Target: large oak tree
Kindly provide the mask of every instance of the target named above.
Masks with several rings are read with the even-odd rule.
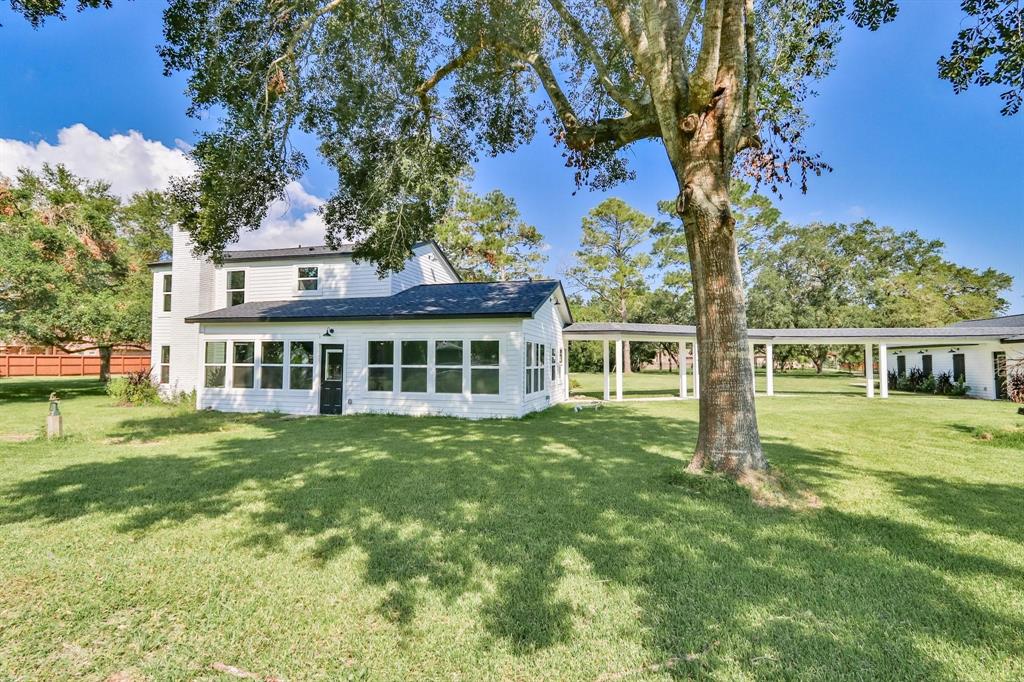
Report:
[[[741,168],[772,187],[823,169],[823,163],[800,142],[807,119],[803,106],[811,82],[831,70],[844,17],[873,29],[896,17],[897,0],[381,0],[172,0],[166,13],[164,58],[167,71],[188,71],[193,113],[213,111],[221,125],[200,138],[193,151],[200,172],[177,192],[191,210],[184,222],[201,247],[215,252],[234,240],[241,230],[257,228],[270,201],[305,170],[306,160],[291,142],[298,129],[318,139],[320,155],[338,172],[338,189],[325,208],[330,240],[357,239],[358,255],[373,258],[383,270],[399,267],[413,243],[432,236],[433,225],[445,212],[454,178],[480,153],[499,154],[531,140],[539,124],[549,128],[581,184],[602,188],[631,177],[623,152],[645,139],[662,146],[677,183],[676,211],[685,224],[702,357],[701,423],[693,466],[733,470],[765,467],[755,416],[742,284],[729,201],[730,180]],[[937,67],[958,91],[973,84],[1003,86],[1004,114],[1018,111],[1024,81],[1021,25],[1024,13],[1018,0],[963,0],[968,20]],[[37,23],[62,11],[62,0],[12,0],[11,6]],[[78,7],[107,5],[109,0],[80,0]]]

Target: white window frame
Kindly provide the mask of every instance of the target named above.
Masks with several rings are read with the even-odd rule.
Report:
[[[368,393],[377,394],[393,394],[399,391],[400,384],[396,377],[397,373],[396,358],[399,352],[399,346],[401,339],[391,338],[369,338],[366,343],[366,364],[367,368],[366,379],[366,389]],[[392,388],[389,390],[370,389],[370,368],[383,368],[388,366],[391,370],[392,382]],[[391,363],[387,364],[370,362],[371,355],[370,350],[371,343],[389,342],[392,344]]]
[[[161,312],[166,314],[172,312],[172,273],[163,273],[161,279],[162,283],[161,287],[162,293],[162,297]]]
[[[288,339],[286,350],[287,372],[287,390],[307,393],[316,389],[317,385],[316,361],[317,357],[317,346],[316,342],[310,339]],[[292,363],[292,344],[312,344],[312,350],[309,363]],[[309,368],[311,378],[309,388],[296,388],[292,386],[292,372],[293,368]]]
[[[203,389],[224,390],[228,385],[228,375],[227,371],[228,363],[229,341],[217,339],[218,340],[206,340],[203,346]],[[217,343],[224,344],[224,361],[221,363],[212,363],[208,361],[209,351],[209,345]],[[212,386],[208,385],[208,369],[212,367],[222,367],[224,374],[221,386]]]
[[[468,355],[469,348],[466,340],[462,338],[445,338],[432,338],[430,345],[430,365],[428,381],[430,385],[431,392],[439,396],[464,396],[468,394],[467,382],[471,369],[467,370],[469,360]],[[457,392],[438,392],[437,387],[437,373],[439,369],[446,370],[458,369],[461,377],[461,390]],[[437,347],[438,343],[460,343],[461,362],[457,365],[451,364],[437,364]],[[492,395],[490,394],[476,394],[480,395]]]
[[[287,340],[281,339],[261,339],[259,342],[259,352],[257,356],[258,368],[258,380],[257,384],[259,389],[272,391],[285,390],[287,377],[286,377],[289,347]],[[280,387],[266,387],[263,383],[263,372],[264,368],[274,368],[277,367],[281,369],[281,383]],[[264,345],[269,343],[278,343],[282,344],[282,357],[280,363],[266,362],[264,355]]]
[[[296,266],[296,291],[301,295],[319,295],[322,291],[320,285],[320,275],[321,265]],[[301,276],[303,269],[316,269],[316,277]],[[303,281],[311,281],[315,282],[315,289],[304,289],[300,286]]]
[[[482,337],[484,338],[468,338],[467,348],[464,352],[464,362],[468,364],[468,393],[474,400],[488,399],[495,400],[501,399],[503,395],[502,386],[502,368],[503,348],[504,344],[501,339]],[[497,365],[477,365],[472,363],[472,346],[473,342],[493,342],[498,344]],[[474,393],[473,388],[473,371],[478,369],[487,370],[496,370],[498,379],[498,391],[494,393]],[[466,383],[467,378],[463,377]]]
[[[395,387],[398,393],[410,396],[419,396],[433,393],[431,383],[430,358],[430,351],[431,343],[429,339],[423,338],[403,338],[395,341],[398,359],[397,368],[398,379]],[[424,343],[426,348],[426,363],[421,365],[417,364],[405,364],[402,346],[406,343],[417,343],[415,342]],[[403,386],[405,369],[408,367],[410,369],[424,369],[426,382],[423,391],[406,391]]]
[[[256,379],[256,353],[257,349],[256,342],[251,340],[230,340],[230,353],[231,376],[230,385],[232,389],[251,390],[255,388],[257,384]],[[235,367],[245,368],[249,368],[251,372],[251,386],[236,386],[235,375]],[[248,363],[240,362],[236,362],[236,346],[246,344],[252,346],[251,356],[252,362]]]
[[[525,350],[526,360],[525,365],[526,371],[524,375],[524,392],[528,397],[547,390],[546,374],[547,370],[546,360],[547,352],[546,344],[527,340]]]
[[[226,307],[244,304],[247,299],[247,293],[248,277],[246,269],[236,269],[226,271],[225,288],[225,303]],[[231,287],[231,276],[236,273],[241,273],[243,281],[241,289]],[[240,292],[242,295],[242,301],[236,304],[232,300],[232,295]]]
[[[171,349],[170,345],[161,345],[160,350],[159,375],[158,377],[160,385],[168,385],[170,382],[170,355]]]

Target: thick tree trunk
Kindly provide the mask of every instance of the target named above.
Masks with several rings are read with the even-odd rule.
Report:
[[[713,469],[735,474],[748,469],[762,470],[767,468],[760,441],[755,410],[752,373],[749,353],[743,285],[734,232],[735,222],[729,210],[728,174],[713,172],[714,162],[696,164],[696,171],[689,175],[683,196],[682,215],[686,229],[696,305],[701,395],[699,406],[700,420],[697,447],[690,465],[691,470]]]
[[[102,346],[98,348],[101,362],[99,380],[104,383],[109,382],[110,376],[110,370],[112,350],[111,346]]]

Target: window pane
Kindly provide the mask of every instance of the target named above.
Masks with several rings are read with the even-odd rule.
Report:
[[[311,367],[292,367],[290,371],[290,389],[304,390],[312,388],[312,383],[313,379]]]
[[[262,342],[262,362],[266,364],[283,364],[284,358],[284,342],[275,341],[273,342]]]
[[[166,273],[163,278],[163,292],[167,293],[171,292],[172,288],[172,275]]]
[[[462,341],[435,341],[435,365],[462,366],[463,362],[463,345]]]
[[[435,373],[435,392],[451,394],[454,393],[462,393],[463,389],[463,370],[460,368],[438,368]]]
[[[325,372],[325,379],[329,381],[339,381],[343,380],[344,370],[344,358],[343,353],[336,351],[327,353]]]
[[[291,364],[296,365],[309,365],[313,364],[313,350],[314,344],[310,341],[305,342],[291,342],[290,346],[291,356]]]
[[[262,366],[261,371],[260,386],[264,389],[281,389],[283,386],[283,367],[277,366]]]
[[[536,380],[537,390],[543,390],[545,385],[545,376],[543,367],[539,367],[535,370],[537,375]]]
[[[471,377],[471,392],[474,394],[499,394],[499,369],[473,369]]]
[[[238,364],[252,364],[254,361],[254,342],[233,342],[233,363]]]
[[[233,271],[228,273],[228,288],[233,290],[244,289],[245,287],[245,271]]]
[[[369,367],[368,384],[368,390],[373,391],[392,391],[394,386],[393,375],[393,367]]]
[[[314,279],[304,279],[298,281],[298,289],[304,291],[318,290],[318,280]]]
[[[401,365],[427,365],[427,341],[401,341]]]
[[[163,300],[163,312],[171,312],[171,293],[165,293]]]
[[[394,341],[371,341],[369,344],[369,364],[374,365],[391,365],[394,361]]]
[[[170,346],[161,346],[161,363],[170,363]]]
[[[225,380],[225,366],[207,366],[205,373],[205,387],[223,387]]]
[[[226,361],[226,342],[206,342],[205,360],[207,364],[224,364]]]
[[[236,388],[253,388],[254,371],[253,366],[233,366],[232,386]]]
[[[534,392],[533,385],[533,376],[534,374],[533,369],[526,369],[526,393],[528,394]]]
[[[527,366],[532,366],[534,363],[534,347],[532,342],[527,342],[526,347],[526,362]]]
[[[427,369],[420,367],[416,368],[410,367],[402,367],[402,373],[401,390],[404,392],[426,392],[427,388]]]
[[[229,306],[235,306],[243,304],[245,301],[245,295],[243,291],[234,291],[230,292],[229,299]]]
[[[160,366],[160,384],[169,384],[169,365],[165,364]]]
[[[499,343],[496,339],[492,341],[471,341],[471,365],[490,365],[497,366],[499,363]]]
[[[300,278],[318,278],[318,267],[301,267],[298,269]]]

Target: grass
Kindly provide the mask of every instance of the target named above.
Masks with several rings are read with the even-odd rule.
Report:
[[[774,376],[775,395],[818,393],[831,393],[839,395],[865,395],[865,377],[842,372],[829,372],[819,375],[809,370],[798,370],[784,373],[776,372]],[[646,371],[641,373],[625,374],[623,384],[623,397],[630,398],[674,397],[679,395],[679,377],[677,373],[658,371]],[[573,375],[581,386],[572,393],[599,399],[603,396],[603,375],[599,372]],[[762,395],[765,391],[766,379],[764,370],[758,370],[755,377],[755,390]],[[687,386],[688,395],[693,396],[693,373],[688,371]],[[610,372],[610,394],[615,395],[615,374]]]
[[[1024,450],[1013,438],[982,440],[979,433],[1013,434],[1024,422],[1008,404],[905,395],[867,402],[847,377],[796,378],[808,393],[757,401],[766,451],[787,478],[816,492],[824,506],[800,511],[757,507],[743,489],[722,479],[682,473],[697,429],[695,401],[629,403],[576,413],[562,406],[520,421],[470,422],[438,418],[364,417],[316,418],[183,412],[169,407],[117,408],[88,380],[0,380],[0,679],[235,679],[212,668],[215,663],[289,680],[312,679],[1021,679],[1024,675]],[[54,443],[38,439],[51,389],[60,389],[67,437]]]

